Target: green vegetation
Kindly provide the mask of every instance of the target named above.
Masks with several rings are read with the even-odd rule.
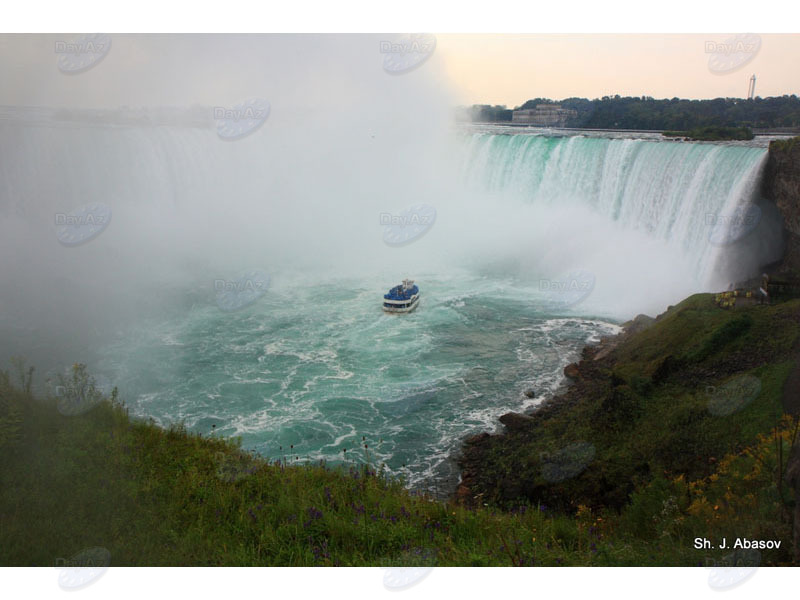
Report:
[[[569,515],[586,506],[597,512],[621,513],[622,523],[631,518],[630,498],[664,489],[651,487],[659,480],[690,482],[699,489],[713,476],[722,477],[718,470],[722,457],[737,456],[774,428],[792,428],[782,422],[785,380],[797,363],[797,351],[800,346],[800,299],[772,306],[751,305],[731,311],[716,308],[710,295],[696,295],[687,299],[660,318],[656,324],[622,342],[605,361],[584,360],[579,364],[580,377],[564,397],[540,409],[534,418],[517,425],[505,435],[493,436],[467,449],[464,465],[470,472],[469,491],[472,496],[506,508],[522,500],[545,504]],[[783,531],[786,546],[791,541],[787,511],[792,504],[789,491],[775,481],[762,480],[758,493],[758,515],[740,505],[741,519],[753,524],[739,528],[739,535],[771,528]],[[553,453],[580,442],[596,449],[591,466],[562,481],[546,476]],[[673,533],[687,536],[702,529],[679,501],[677,514],[684,525]],[[732,490],[744,486],[725,478]]]
[[[761,128],[800,127],[800,99],[796,94],[748,100],[737,98],[719,98],[706,100],[670,99],[655,99],[651,97],[621,97],[617,95],[590,100],[585,98],[569,98],[558,101],[545,98],[536,98],[527,101],[516,109],[534,108],[540,104],[558,104],[564,108],[577,111],[577,116],[568,122],[566,126],[584,128],[686,131],[706,127],[738,127]],[[503,122],[511,120],[511,111],[502,106],[476,105],[473,109],[474,120]]]
[[[792,561],[791,524],[792,492],[780,477],[797,435],[798,421],[781,415],[782,386],[794,363],[789,358],[800,333],[800,300],[733,311],[718,310],[708,294],[687,299],[648,329],[625,340],[615,351],[615,362],[590,386],[596,393],[537,418],[530,432],[492,437],[494,450],[486,457],[481,501],[472,506],[440,501],[409,491],[370,463],[370,440],[348,451],[343,465],[301,464],[290,453],[273,461],[241,450],[238,441],[203,437],[177,424],[166,429],[130,417],[116,393],[96,403],[96,390],[83,365],[75,365],[61,398],[37,398],[31,391],[34,372],[17,362],[15,375],[0,370],[0,565],[52,565],[55,560],[97,545],[109,549],[113,565],[697,565],[723,561],[730,550],[695,550],[694,537],[781,539],[781,549],[762,551],[761,564],[788,564]],[[756,397],[730,414],[716,417],[708,412],[708,385],[720,387],[743,373],[761,381]],[[570,459],[586,461],[585,469],[570,471]],[[82,397],[92,401],[81,409]]]
[[[747,127],[706,126],[682,132],[680,131],[665,131],[661,134],[667,137],[685,137],[693,140],[706,141],[737,140],[752,140],[754,136],[753,132]]]
[[[770,142],[769,148],[770,152],[780,151],[781,152],[787,152],[791,150],[794,146],[800,144],[800,136],[796,136],[787,140],[774,140]]]

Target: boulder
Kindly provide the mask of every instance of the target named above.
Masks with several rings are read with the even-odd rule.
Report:
[[[626,334],[634,334],[640,331],[647,329],[655,323],[656,319],[643,314],[639,314],[634,319],[623,324],[622,326]]]
[[[465,444],[477,444],[490,437],[490,434],[486,432],[483,432],[469,437],[465,439]]]
[[[517,431],[527,429],[534,421],[533,417],[519,413],[514,412],[510,412],[503,415],[499,418],[500,422],[510,431]]]
[[[566,377],[573,380],[577,379],[580,375],[578,364],[572,363],[565,367],[563,372]]]
[[[532,389],[528,389],[523,392],[523,393],[525,397],[530,398],[535,398],[536,396],[536,392]]]

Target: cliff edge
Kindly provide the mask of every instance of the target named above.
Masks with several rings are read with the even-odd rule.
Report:
[[[780,140],[772,141],[769,146],[769,153],[762,180],[762,192],[765,197],[775,203],[783,216],[787,238],[787,243],[781,270],[800,273],[800,136],[787,140]]]

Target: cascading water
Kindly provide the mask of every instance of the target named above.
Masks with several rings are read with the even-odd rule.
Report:
[[[640,311],[661,311],[668,303],[759,267],[735,261],[720,272],[721,251],[728,259],[738,243],[722,249],[710,242],[708,219],[754,199],[764,148],[575,136],[458,134],[455,170],[440,150],[421,148],[401,132],[375,136],[360,120],[348,125],[348,136],[323,145],[276,120],[265,132],[234,143],[221,141],[213,130],[53,123],[44,116],[35,122],[0,121],[0,203],[4,252],[0,258],[6,284],[0,292],[3,355],[24,354],[43,371],[80,361],[117,386],[132,412],[165,423],[184,420],[188,428],[208,434],[242,436],[243,445],[272,458],[289,455],[305,460],[365,459],[364,442],[372,459],[417,486],[436,480],[446,492],[458,474],[450,458],[466,434],[494,428],[499,414],[532,406],[559,388],[563,366],[576,358],[583,344],[618,330],[616,324]],[[56,239],[52,215],[91,202],[104,202],[114,210],[109,228],[85,244],[67,248]],[[436,223],[424,237],[402,248],[384,245],[378,217],[381,211],[421,203],[436,206]],[[269,290],[240,311],[219,310],[213,284],[256,268],[268,271]],[[382,314],[380,296],[406,275],[418,280],[423,300],[415,313],[399,317]],[[576,267],[591,273],[591,288],[553,303],[540,282]],[[751,234],[764,258],[775,252],[761,223]]]
[[[727,262],[725,272],[720,272],[720,244],[715,244],[711,234],[717,223],[736,214],[741,207],[758,201],[758,181],[766,156],[765,148],[726,144],[659,142],[646,139],[611,139],[602,137],[529,135],[502,135],[476,132],[469,137],[463,172],[472,185],[490,191],[514,196],[519,202],[542,206],[576,205],[588,208],[629,230],[637,230],[668,243],[673,250],[690,258],[696,271],[698,281],[710,289],[736,279],[753,275],[758,266],[750,257],[743,258],[739,266]],[[755,262],[764,264],[780,256],[780,233],[772,226],[773,242],[766,244]],[[775,222],[775,211],[769,211],[768,217]],[[753,239],[761,233],[753,231]]]

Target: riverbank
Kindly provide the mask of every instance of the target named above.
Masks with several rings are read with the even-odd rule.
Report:
[[[546,505],[567,514],[579,514],[581,510],[630,512],[642,495],[661,488],[660,497],[652,498],[653,520],[660,519],[657,508],[664,502],[679,523],[701,509],[700,505],[676,490],[687,482],[718,482],[724,475],[725,456],[739,456],[797,410],[796,385],[800,347],[800,299],[771,306],[752,304],[729,310],[718,307],[709,293],[692,296],[653,319],[641,315],[625,325],[624,333],[584,349],[581,361],[564,368],[570,384],[567,390],[527,414],[508,413],[500,418],[506,430],[495,435],[484,433],[467,439],[460,460],[463,478],[456,492],[457,501],[469,505],[488,503],[508,507],[523,502]],[[752,488],[737,497],[732,485],[725,496],[726,510],[737,503],[736,514],[742,523],[730,532],[764,537],[770,527],[779,527],[794,502],[781,473],[785,472],[787,453],[773,465],[774,490]],[[763,521],[765,504],[753,500],[764,493],[772,497],[773,523]],[[712,518],[719,516],[720,504],[710,504]]]
[[[476,436],[467,446],[468,491],[457,500],[442,501],[406,490],[402,481],[386,478],[371,458],[369,444],[348,449],[341,465],[300,465],[289,447],[276,462],[242,451],[236,441],[189,433],[180,425],[165,430],[152,422],[133,420],[114,393],[109,399],[88,395],[89,405],[32,396],[31,372],[21,368],[16,385],[10,373],[0,374],[0,446],[7,464],[0,474],[0,565],[49,565],[98,547],[106,550],[112,565],[209,565],[452,566],[665,565],[793,564],[791,511],[795,501],[787,472],[800,421],[784,414],[783,401],[796,392],[800,301],[730,310],[718,308],[708,293],[690,297],[655,320],[636,318],[622,335],[586,349],[570,373],[574,380],[564,395],[539,407],[533,414],[504,418],[506,433]],[[696,537],[780,541],[751,556],[731,555],[730,547],[697,548]],[[82,364],[74,366],[74,387],[85,390],[90,382]]]

